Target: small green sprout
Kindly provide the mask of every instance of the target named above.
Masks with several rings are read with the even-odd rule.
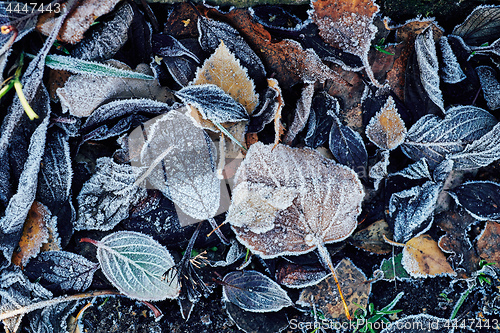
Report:
[[[359,332],[364,333],[368,332],[372,333],[376,333],[372,325],[379,320],[385,322],[383,323],[388,323],[389,321],[385,316],[401,312],[403,310],[393,310],[393,308],[396,304],[402,297],[404,294],[404,292],[400,292],[394,299],[393,301],[383,308],[377,311],[373,303],[368,304],[368,310],[355,303],[354,304],[360,308],[354,314],[356,319],[363,320],[364,324],[360,329],[359,327]],[[358,333],[358,327],[353,331]]]
[[[394,55],[396,54],[386,51],[385,48],[388,47],[384,45],[385,41],[385,38],[382,38],[377,42],[378,43],[372,46],[378,51],[388,55]]]
[[[22,84],[20,80],[24,57],[24,53],[22,53],[19,61],[19,65],[15,72],[14,76],[8,79],[3,83],[4,85],[0,90],[0,99],[9,91],[14,87],[15,90],[20,102],[29,118],[32,120],[39,118],[38,116],[31,107],[26,99],[22,89]]]
[[[438,295],[440,296],[448,302],[451,302],[452,300],[448,298],[447,294],[443,292]]]
[[[486,42],[482,44],[481,43],[480,47],[485,47],[489,46],[489,42]],[[475,55],[477,51],[473,51],[471,54],[471,56],[474,56]]]

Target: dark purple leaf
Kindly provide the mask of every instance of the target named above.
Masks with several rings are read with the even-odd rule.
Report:
[[[308,119],[306,136],[304,141],[306,145],[312,148],[316,148],[324,144],[329,139],[330,131],[334,121],[332,114],[338,114],[340,107],[337,99],[324,92],[320,92],[313,97],[311,108],[311,112]]]
[[[459,205],[464,207],[474,218],[481,220],[487,220],[500,221],[500,184],[488,181],[474,181],[472,182],[468,182],[457,187],[449,192],[449,193]]]
[[[359,133],[356,132],[347,126],[343,125],[335,114],[332,127],[331,128],[329,140],[329,147],[336,160],[340,163],[348,166],[356,171],[365,171],[368,157],[364,143]]]

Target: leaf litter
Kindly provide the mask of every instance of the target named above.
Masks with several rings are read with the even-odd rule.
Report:
[[[354,302],[369,311],[370,290],[361,292],[363,300],[351,299],[351,288],[371,286],[365,275],[379,267],[387,281],[395,278],[398,284],[417,283],[427,276],[446,276],[453,286],[460,279],[478,278],[479,259],[496,262],[494,242],[498,235],[497,178],[499,124],[492,110],[496,110],[499,43],[498,6],[479,6],[448,36],[432,19],[411,20],[396,28],[377,18],[379,7],[373,1],[338,2],[314,1],[307,15],[294,7],[280,9],[291,22],[266,17],[266,6],[255,10],[231,8],[228,13],[199,4],[154,5],[145,20],[134,4],[119,5],[90,29],[88,23],[115,5],[113,1],[98,9],[93,1],[83,1],[66,22],[59,37],[73,29],[73,44],[52,44],[68,12],[50,19],[57,25],[40,50],[40,43],[14,43],[34,28],[28,16],[3,15],[17,26],[17,31],[3,26],[1,65],[15,63],[2,74],[9,75],[17,65],[14,57],[21,48],[35,55],[22,78],[25,97],[43,120],[28,121],[22,118],[25,106],[15,96],[3,123],[0,144],[2,231],[10,222],[17,225],[0,240],[8,262],[15,247],[31,247],[18,261],[26,268],[14,274],[2,265],[0,281],[41,277],[38,294],[53,297],[42,285],[58,294],[102,287],[102,277],[95,273],[99,264],[76,254],[73,238],[98,233],[98,259],[109,285],[137,299],[177,298],[184,318],[199,316],[205,306],[200,297],[214,297],[212,273],[226,275],[223,292],[238,305],[226,303],[226,314],[244,331],[282,331],[290,322],[290,306],[298,294],[278,286],[274,279],[288,288],[315,290],[325,285],[337,299],[326,305],[330,296],[316,290],[314,299],[306,297],[316,323],[322,314],[350,318]],[[77,112],[80,119],[62,112],[56,99],[50,106],[43,83],[45,66],[78,72],[59,89],[62,93],[79,79],[79,86],[61,98],[63,111]],[[67,321],[55,312],[76,309],[70,303],[30,313],[29,331],[39,331]],[[2,303],[13,309],[39,301],[33,287],[29,297],[24,289],[1,282]],[[225,219],[235,234],[216,229],[223,243],[231,239],[230,249],[215,238],[198,237],[201,225],[187,225],[207,219],[214,225]],[[46,227],[35,228],[25,219],[35,199],[47,206]],[[498,297],[495,287],[483,284],[472,315]],[[169,6],[165,33],[152,33],[148,20]],[[99,62],[114,58],[132,66],[149,61],[152,49],[159,58],[149,65],[142,64],[135,72],[113,60],[124,72]],[[216,120],[249,152],[204,129],[217,129]],[[442,322],[441,318],[408,314],[399,323]],[[382,240],[386,237],[407,243],[399,254]],[[182,325],[216,325],[218,318],[190,320]],[[159,304],[168,308],[169,324],[178,320],[167,301]],[[14,330],[21,325],[21,316],[14,317],[7,325]],[[324,244],[337,242],[335,261]],[[179,100],[203,112],[198,115],[180,105]],[[355,252],[354,246],[374,254],[366,264],[364,252]],[[305,253],[316,250],[320,258],[305,259]],[[89,12],[93,15],[82,27],[75,27]],[[88,93],[99,95],[98,90],[106,91],[89,104]],[[113,244],[125,235],[130,243]],[[32,233],[40,240],[29,246]],[[134,56],[137,48],[144,49],[143,56]],[[173,259],[186,249],[177,265]],[[150,243],[152,251],[145,251],[142,245]],[[286,146],[279,143],[284,133]]]

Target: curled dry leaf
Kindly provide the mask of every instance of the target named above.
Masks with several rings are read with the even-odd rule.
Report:
[[[95,20],[96,18],[112,11],[119,0],[85,0],[80,3],[66,19],[57,37],[59,41],[75,44],[83,39],[85,33]],[[37,30],[46,35],[50,34],[56,24],[58,17],[55,10],[41,15],[37,24]],[[65,7],[65,4],[61,4],[61,8]]]
[[[377,29],[373,23],[373,18],[380,8],[371,0],[342,1],[324,0],[312,1],[313,10],[311,13],[311,18],[318,26],[321,37],[328,43],[335,47],[360,57],[367,73],[370,79],[375,86],[380,87],[381,85],[375,78],[368,60],[368,53],[370,49],[372,40],[375,36]]]
[[[371,283],[367,281],[365,274],[348,259],[344,259],[334,268],[338,273],[338,279],[342,288],[347,305],[351,313],[357,310],[359,305],[364,309],[368,304],[368,298],[371,292]],[[310,307],[314,306],[318,309],[329,319],[345,319],[344,312],[344,308],[340,299],[334,278],[331,276],[318,284],[307,288],[302,291],[297,304]]]
[[[353,232],[357,225],[357,217],[361,210],[361,204],[364,194],[363,188],[355,172],[324,158],[316,151],[309,149],[295,149],[279,144],[274,148],[270,145],[257,143],[251,146],[246,157],[236,174],[236,186],[233,191],[234,197],[226,219],[232,226],[239,241],[251,250],[265,258],[271,258],[286,254],[295,255],[306,253],[325,243],[337,242],[346,238]]]
[[[318,263],[317,265],[300,265],[288,262],[287,262],[279,266],[278,267],[275,273],[277,282],[289,288],[303,288],[315,285],[329,276],[330,272],[328,271]]]
[[[425,277],[448,276],[456,276],[456,272],[451,267],[444,254],[438,246],[437,242],[427,235],[423,235],[410,239],[405,245],[403,252],[402,264],[406,271],[414,278]]]
[[[370,121],[366,129],[366,135],[375,145],[382,149],[388,150],[392,150],[399,146],[404,141],[407,131],[404,123],[399,114],[392,96],[389,96],[385,104],[382,108]]]
[[[496,267],[500,267],[500,224],[492,221],[488,221],[476,244],[478,254],[481,258],[485,260],[489,263],[495,263]]]
[[[351,237],[349,239],[349,243],[357,247],[372,253],[381,254],[385,254],[391,252],[391,246],[385,242],[383,237],[385,236],[392,239],[392,233],[389,228],[389,226],[385,220],[380,220],[373,223],[368,227],[357,232]]]

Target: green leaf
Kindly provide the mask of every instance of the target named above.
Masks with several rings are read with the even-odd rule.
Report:
[[[50,68],[57,70],[65,70],[75,74],[85,74],[95,76],[97,76],[127,78],[150,80],[154,80],[153,76],[137,72],[121,69],[104,64],[96,62],[83,60],[67,56],[55,55],[48,55],[45,59],[45,64]],[[26,55],[31,58],[34,55]]]
[[[80,240],[90,242],[98,247],[97,252],[97,258],[106,277],[114,286],[129,297],[135,299],[145,301],[157,301],[176,298],[180,292],[180,287],[175,276],[167,279],[162,278],[163,273],[175,265],[169,251],[151,237],[138,232],[120,231],[111,234],[105,237],[100,241],[95,241],[87,239]]]

